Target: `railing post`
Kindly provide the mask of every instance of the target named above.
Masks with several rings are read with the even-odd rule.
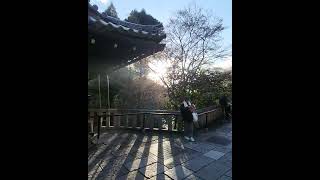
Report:
[[[174,129],[177,129],[177,125],[178,117],[179,116],[175,115],[174,122]]]
[[[204,114],[206,115],[206,120],[205,131],[208,132],[208,113]]]
[[[136,115],[136,119],[132,119],[132,123],[130,124],[132,124],[132,128],[135,129],[136,127],[136,125],[139,119],[140,118],[138,112]]]
[[[172,131],[172,116],[169,116],[168,121],[167,119],[168,129],[169,132]]]
[[[97,115],[99,116],[97,116],[98,118],[98,125],[97,134],[98,132],[97,139],[101,138],[100,137],[100,133],[101,121],[102,116],[100,115],[103,113],[99,112]]]
[[[90,120],[89,118],[90,126],[90,128],[91,132],[89,133],[94,133],[94,112],[89,112],[89,116]]]
[[[177,120],[179,121],[177,122],[178,128],[178,132],[182,132],[183,130],[183,124],[184,126],[182,119],[181,115],[180,117],[179,115]]]
[[[115,127],[116,129],[120,128],[120,121],[121,115],[120,117],[118,113],[117,115],[114,115],[114,121]]]
[[[142,133],[145,133],[145,128],[146,118],[146,114],[144,113],[142,114],[143,116],[141,123],[141,127]]]
[[[110,126],[110,111],[107,111],[106,114],[106,128],[109,128]]]
[[[162,117],[158,119],[158,127],[159,131],[162,131],[163,124],[162,119],[163,121],[163,116],[160,116]]]
[[[114,114],[112,111],[110,114],[110,126],[112,121],[113,128],[114,127],[115,127]]]
[[[128,114],[126,114],[124,118],[125,122],[124,123],[124,128],[128,128]]]
[[[143,114],[142,125],[141,123],[141,128],[144,129],[145,127],[146,118],[147,114]]]
[[[149,127],[151,131],[153,131],[154,125],[154,118],[151,117],[154,115],[150,114],[148,119],[149,123]]]

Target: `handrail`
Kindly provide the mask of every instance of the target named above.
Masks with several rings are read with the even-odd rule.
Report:
[[[110,111],[133,111],[148,112],[178,112],[180,111],[170,110],[165,110],[157,109],[159,110],[149,109],[121,109],[109,108],[111,109],[105,108],[100,109],[92,108],[87,109],[90,111],[90,110],[97,111],[95,110]]]
[[[144,114],[155,115],[176,115],[174,116],[178,115],[179,117],[180,113],[158,113],[144,112],[140,112],[138,113],[130,113],[114,114],[106,114],[104,115],[100,114],[99,116],[99,114],[96,116],[102,117],[106,117],[119,116],[134,115],[138,115],[142,114],[146,115]]]
[[[145,114],[162,115],[176,115],[180,114],[180,111],[161,110],[153,110],[135,109],[95,109],[91,108],[93,109],[88,109],[88,111],[92,111],[99,112],[104,111],[102,112],[111,111],[139,111],[141,112],[131,113],[121,113],[122,116],[123,115],[130,115]],[[201,113],[197,112],[199,116],[207,113],[213,112],[217,110],[217,108],[214,109],[202,112]],[[113,115],[117,116],[121,115],[119,114],[113,114]]]
[[[214,109],[212,110],[207,111],[197,114],[200,115],[206,114],[212,112],[214,112],[218,109]]]
[[[143,132],[147,129],[152,130],[159,130],[174,131],[183,132],[183,120],[179,111],[157,110],[150,110],[132,109],[139,112],[129,112],[121,113],[124,111],[128,111],[130,110],[108,109],[88,109],[90,113],[88,121],[88,124],[91,128],[90,132],[95,132],[97,129],[97,137],[99,140],[101,130],[108,129],[129,128],[142,130]],[[221,108],[220,107],[214,109],[199,113],[198,112],[199,119],[197,125],[197,127],[208,129],[208,125],[214,121],[221,116]],[[165,116],[169,116],[169,118],[163,117]]]

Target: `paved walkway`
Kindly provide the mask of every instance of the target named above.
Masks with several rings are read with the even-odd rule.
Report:
[[[232,179],[232,123],[226,123],[217,128],[210,128],[208,133],[198,132],[196,138],[196,142],[188,142],[178,134],[165,132],[161,133],[156,132],[143,134],[139,132],[126,130],[122,131],[109,131],[103,134],[100,139],[97,147],[89,153],[88,160],[88,179],[97,179],[101,180],[110,179],[123,180],[127,179],[138,180],[142,179],[177,180],[183,179],[190,180],[217,180],[215,179],[227,180]]]

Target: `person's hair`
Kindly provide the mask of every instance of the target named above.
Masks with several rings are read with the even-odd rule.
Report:
[[[188,100],[190,99],[186,96],[181,96],[180,99],[181,101]]]

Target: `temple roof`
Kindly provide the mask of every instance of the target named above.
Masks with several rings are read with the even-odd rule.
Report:
[[[157,42],[159,42],[166,37],[165,33],[164,32],[162,24],[154,25],[144,25],[132,23],[125,21],[120,20],[116,18],[99,13],[96,5],[93,5],[89,4],[88,7],[89,14],[88,17],[88,26],[89,30],[97,31],[101,32],[106,31],[116,31],[125,35],[149,40]]]
[[[98,7],[95,5],[88,4],[88,65],[89,71],[102,72],[110,72],[136,62],[153,54],[163,50],[166,44],[159,43],[166,37],[162,24],[154,25],[144,25],[127,22],[98,12]]]

